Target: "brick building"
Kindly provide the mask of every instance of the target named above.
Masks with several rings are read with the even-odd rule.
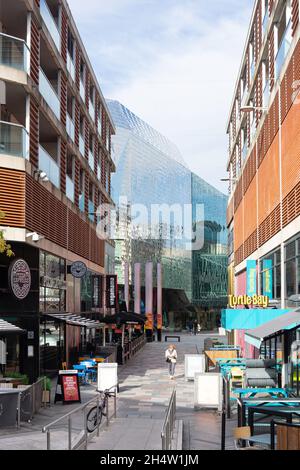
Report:
[[[10,369],[25,371],[33,378],[38,375],[46,355],[55,359],[58,353],[56,345],[62,346],[61,359],[68,359],[68,351],[79,342],[80,335],[73,324],[61,325],[43,315],[65,312],[103,312],[101,290],[106,261],[114,257],[113,247],[96,236],[97,217],[94,211],[103,203],[112,203],[110,181],[115,166],[111,156],[111,136],[114,132],[114,125],[66,0],[9,0],[0,3],[0,98],[1,108],[0,131],[0,208],[6,215],[1,222],[5,237],[12,245],[16,257],[25,260],[30,269],[31,283],[29,294],[22,300],[15,297],[7,278],[7,269],[13,261],[1,256],[0,260],[0,318],[11,318],[13,323],[31,332],[19,345],[7,343]],[[75,279],[70,273],[70,265],[76,261],[82,261],[87,266],[87,275],[82,279]]]
[[[229,138],[229,156],[227,165],[230,181],[229,189],[230,195],[227,214],[227,221],[229,232],[229,294],[242,295],[247,293],[247,261],[255,261],[257,272],[257,294],[265,294],[265,278],[270,279],[271,291],[269,295],[281,309],[299,306],[300,295],[300,100],[300,47],[299,0],[256,0],[231,107],[227,131]],[[245,334],[241,321],[241,329],[233,331],[231,340],[240,345],[244,354],[249,357],[258,353],[253,346],[245,343]]]

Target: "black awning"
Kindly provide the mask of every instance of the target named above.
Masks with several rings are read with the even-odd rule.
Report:
[[[110,324],[115,324],[142,325],[144,324],[146,320],[142,315],[130,312],[121,312],[114,315],[105,317],[101,320],[103,323]]]
[[[65,323],[73,326],[84,327],[88,329],[100,329],[104,327],[105,327],[105,325],[101,320],[101,322],[97,320],[93,320],[80,315],[74,314],[52,314],[48,313],[43,315],[48,317],[57,321],[63,322]]]
[[[11,334],[25,334],[26,332],[26,330],[24,330],[2,319],[0,319],[0,337],[3,336],[5,336]]]

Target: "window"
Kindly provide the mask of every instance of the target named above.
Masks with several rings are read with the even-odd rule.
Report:
[[[74,157],[72,155],[68,155],[67,158],[67,176],[71,179],[73,180],[74,174]]]
[[[267,255],[261,260],[260,266],[261,280],[260,278],[261,292],[259,293],[264,294],[264,280],[265,274],[264,269],[265,265],[264,261],[270,261],[271,267],[268,271],[270,272],[272,281],[272,294],[274,299],[280,299],[281,297],[281,255],[280,250],[271,253]]]
[[[40,312],[62,312],[66,311],[66,264],[65,260],[48,253],[41,251],[40,254]]]

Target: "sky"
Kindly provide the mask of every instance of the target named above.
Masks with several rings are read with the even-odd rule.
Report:
[[[226,135],[226,127],[229,113],[253,7],[255,0],[85,0],[67,0],[72,12],[105,98],[116,99],[176,144],[189,168],[207,181],[225,193],[229,184],[220,182],[221,178],[227,177],[226,164],[228,157],[228,139]]]

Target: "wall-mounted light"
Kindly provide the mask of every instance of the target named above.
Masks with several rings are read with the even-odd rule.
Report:
[[[31,232],[26,235],[26,238],[32,238],[32,241],[36,243],[45,238],[43,235],[39,235],[39,234],[35,232]]]
[[[40,170],[35,170],[34,172],[34,176],[37,181],[41,181],[45,183],[50,181],[47,175],[44,171]]]

